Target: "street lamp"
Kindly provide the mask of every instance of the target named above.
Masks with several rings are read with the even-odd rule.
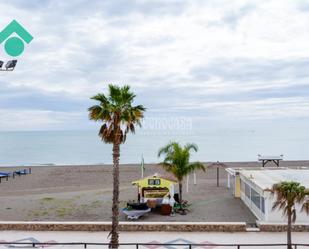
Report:
[[[0,71],[13,71],[17,63],[17,60],[12,60],[8,61],[5,65],[3,69],[2,67],[4,63],[3,61],[0,61]]]

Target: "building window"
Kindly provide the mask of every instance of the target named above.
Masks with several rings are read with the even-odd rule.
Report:
[[[250,199],[250,186],[249,185],[245,183],[245,193],[246,197]]]
[[[245,182],[241,180],[241,192],[244,193],[245,193]]]
[[[148,179],[148,185],[160,185],[160,179]]]
[[[259,210],[260,208],[260,203],[261,205],[260,200],[260,196],[252,187],[251,189],[251,200]]]
[[[265,201],[264,197],[261,197],[261,210],[264,215],[265,213]]]
[[[230,182],[230,191],[234,196],[235,192],[235,178],[236,180],[235,176],[232,176]]]

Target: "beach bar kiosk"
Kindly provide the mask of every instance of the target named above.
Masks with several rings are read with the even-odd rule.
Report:
[[[286,223],[287,219],[286,217],[282,216],[282,210],[273,210],[272,207],[276,200],[276,196],[273,196],[269,190],[275,184],[285,181],[297,181],[307,189],[309,189],[309,168],[300,168],[294,169],[296,168],[271,168],[250,169],[246,168],[240,169],[230,168],[226,170],[228,173],[230,181],[230,185],[228,187],[234,195],[235,197],[239,197],[257,218],[259,221],[269,223]],[[297,218],[296,223],[299,224],[309,224],[309,217],[305,212],[301,212],[301,205],[296,205]]]
[[[152,201],[156,201],[156,204],[161,204],[164,197],[165,198],[174,197],[174,185],[178,182],[168,177],[161,176],[158,174],[154,174],[154,175],[143,178],[136,181],[133,181],[132,184],[137,186],[138,188],[138,196],[139,202],[144,203],[148,201],[148,200]]]

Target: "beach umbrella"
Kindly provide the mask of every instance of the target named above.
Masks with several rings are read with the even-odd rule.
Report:
[[[218,161],[214,163],[212,163],[207,167],[216,167],[216,173],[217,183],[217,187],[219,187],[219,169],[222,168],[226,168],[227,166],[227,165]]]

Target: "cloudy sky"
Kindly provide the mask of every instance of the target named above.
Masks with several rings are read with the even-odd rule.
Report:
[[[246,1],[216,0],[212,1],[194,0],[131,0],[65,1],[61,0],[43,1],[12,0],[0,2],[0,27],[5,27],[13,18],[20,22],[34,37],[23,53],[14,72],[0,74],[0,130],[88,129],[94,126],[87,120],[87,107],[94,103],[88,98],[96,93],[105,91],[108,83],[130,84],[138,96],[136,101],[145,105],[148,109],[147,116],[185,116],[215,124],[232,122],[247,123],[271,123],[294,122],[306,127],[309,123],[309,1],[268,0]],[[9,60],[0,44],[0,60]]]

